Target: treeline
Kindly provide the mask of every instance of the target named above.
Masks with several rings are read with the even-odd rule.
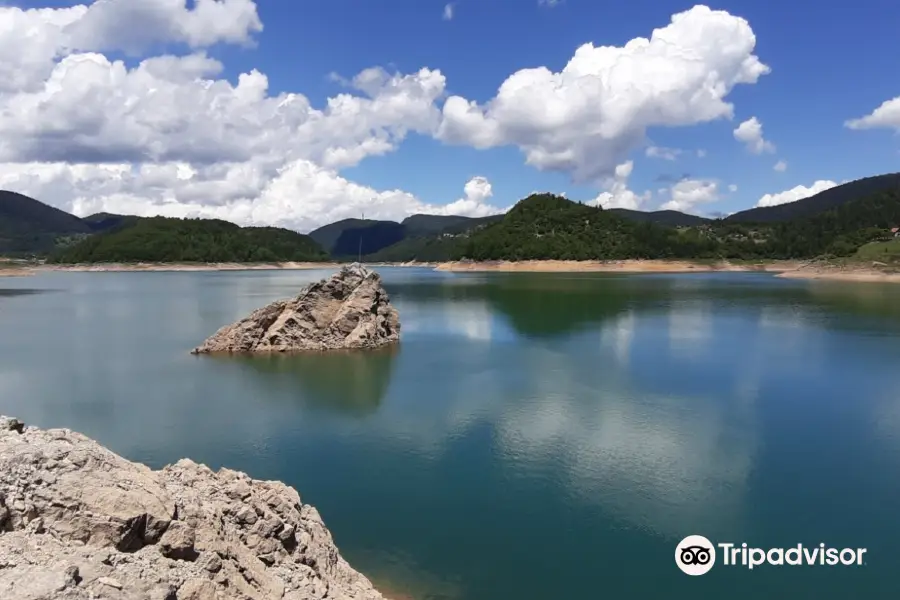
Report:
[[[308,236],[284,229],[271,227],[241,227],[225,221],[218,220],[153,217],[129,221],[109,231],[93,235],[69,247],[61,249],[51,255],[48,262],[65,263],[135,262],[252,262],[323,261],[328,259],[327,254]]]
[[[851,201],[814,216],[785,222],[760,224],[722,221],[715,221],[691,227],[671,227],[628,219],[597,207],[588,206],[549,194],[533,195],[517,204],[503,220],[456,241],[450,253],[452,259],[493,260],[526,260],[545,259],[568,260],[612,260],[633,258],[732,259],[784,259],[850,256],[865,243],[886,239],[889,229],[900,224],[900,190],[887,190]]]

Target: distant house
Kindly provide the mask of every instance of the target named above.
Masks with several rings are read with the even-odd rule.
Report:
[[[896,227],[891,229],[891,232],[894,238],[900,238],[900,227]]]

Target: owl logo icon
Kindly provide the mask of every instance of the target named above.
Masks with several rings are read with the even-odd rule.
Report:
[[[675,553],[675,560],[678,567],[685,573],[692,576],[702,575],[706,573],[714,566],[716,557],[714,544],[705,537],[698,535],[690,535],[685,538],[677,545]]]

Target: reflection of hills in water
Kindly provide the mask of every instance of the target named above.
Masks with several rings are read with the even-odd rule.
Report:
[[[265,385],[275,387],[281,392],[271,397],[289,396],[311,407],[359,416],[371,414],[377,411],[389,387],[395,358],[400,348],[394,345],[371,350],[335,351],[316,353],[242,355],[214,357],[221,360],[232,360],[261,375]]]
[[[886,317],[900,321],[900,286],[866,284],[850,285],[774,280],[772,275],[749,273],[629,276],[598,274],[499,273],[486,276],[458,276],[445,279],[443,285],[435,285],[435,281],[394,283],[390,289],[395,298],[416,303],[483,302],[505,317],[518,334],[537,337],[570,334],[618,317],[630,311],[669,313],[677,306],[701,301],[717,310],[759,311],[779,306],[809,314],[825,311],[838,315]]]
[[[11,297],[23,295],[28,295],[44,293],[50,290],[36,289],[4,289],[0,288],[0,298],[5,297]]]
[[[390,291],[396,298],[417,303],[476,302],[486,303],[499,313],[505,316],[518,333],[531,336],[557,335],[576,331],[588,324],[596,323],[615,316],[627,308],[631,292],[620,286],[606,286],[601,278],[560,277],[544,274],[494,274],[483,278],[462,277],[447,279],[445,285],[435,285],[432,280],[423,284],[411,283],[391,286]]]
[[[900,327],[900,286],[893,284],[850,283],[814,282],[809,287],[810,298],[817,303],[832,311],[859,316],[866,316],[895,321]]]

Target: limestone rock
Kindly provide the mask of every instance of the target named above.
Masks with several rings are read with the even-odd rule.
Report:
[[[238,600],[317,599],[338,600],[383,600],[368,580],[345,563],[315,508],[302,504],[297,491],[279,482],[257,481],[242,473],[223,469],[218,472],[185,459],[158,471],[125,460],[84,436],[67,430],[0,427],[0,598],[20,600]]]
[[[245,319],[221,329],[191,353],[282,352],[372,348],[399,341],[400,325],[398,312],[390,303],[388,295],[382,286],[380,276],[364,266],[355,263],[344,267],[330,278],[309,285],[294,299],[277,301],[255,311]]]

